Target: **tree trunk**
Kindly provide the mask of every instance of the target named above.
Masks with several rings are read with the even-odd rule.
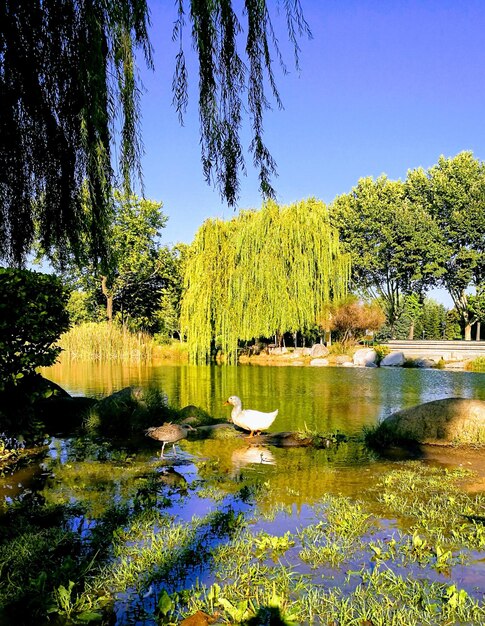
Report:
[[[471,334],[472,324],[468,323],[465,326],[465,335],[464,337],[465,341],[471,341]]]
[[[111,291],[107,285],[107,276],[101,276],[101,284],[102,292],[106,299],[106,314],[108,322],[112,323],[113,313],[113,295]]]
[[[481,322],[479,321],[477,322],[476,323],[476,341],[480,341],[481,329]]]
[[[408,336],[408,340],[410,340],[410,341],[414,340],[414,336],[415,324],[414,320],[411,320],[411,323],[409,329]]]

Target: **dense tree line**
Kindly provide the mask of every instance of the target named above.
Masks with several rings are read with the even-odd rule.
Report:
[[[278,345],[286,334],[316,340],[332,331],[336,339],[359,339],[372,330],[381,338],[458,338],[462,331],[468,340],[476,323],[475,337],[480,338],[480,322],[485,319],[485,301],[482,280],[485,263],[485,167],[466,151],[451,159],[440,158],[435,167],[410,171],[405,181],[392,181],[385,177],[360,179],[350,193],[338,196],[330,206],[313,199],[282,207],[270,200],[258,211],[244,211],[229,221],[208,220],[201,226],[192,245],[169,249],[159,242],[166,219],[159,203],[115,193],[115,218],[110,231],[111,267],[106,275],[87,265],[80,273],[73,256],[69,275],[71,283],[82,289],[86,319],[114,318],[134,329],[187,338],[193,360],[205,361],[217,346],[231,359],[237,354],[238,344],[263,338]],[[427,297],[430,288],[446,287],[455,302],[453,314]],[[75,293],[76,303],[70,302],[79,319],[81,294]],[[377,314],[376,307],[384,311],[384,320]],[[347,292],[355,294],[353,301],[346,297]]]
[[[452,158],[440,157],[438,163],[427,170],[421,168],[409,171],[405,181],[390,181],[385,177],[360,179],[350,193],[339,196],[332,204],[330,212],[332,222],[339,230],[342,243],[352,256],[352,288],[364,294],[380,298],[384,306],[391,336],[396,335],[396,325],[410,305],[411,297],[417,313],[422,306],[425,296],[432,287],[444,287],[451,296],[458,319],[463,328],[465,339],[471,339],[472,326],[483,319],[483,282],[485,267],[485,164],[477,159],[469,152],[463,152]]]
[[[63,258],[61,264],[54,259],[55,268],[72,290],[69,306],[72,322],[77,323],[105,320],[116,321],[133,331],[143,330],[153,334],[157,333],[167,339],[179,334],[179,318],[183,279],[183,269],[187,245],[181,244],[171,247],[162,244],[161,238],[167,219],[162,210],[162,203],[141,198],[132,194],[123,194],[116,191],[113,198],[114,213],[113,220],[107,233],[107,243],[110,252],[109,261],[102,267],[90,262],[80,267],[74,255]]]

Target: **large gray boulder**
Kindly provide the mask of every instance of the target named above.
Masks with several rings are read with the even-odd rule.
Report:
[[[382,435],[382,440],[409,441],[426,444],[443,445],[485,445],[485,401],[459,398],[447,398],[426,403],[402,410],[391,415],[383,421],[377,430],[377,439]]]
[[[405,363],[405,358],[403,352],[393,352],[389,354],[383,358],[380,364],[381,367],[400,367]]]
[[[322,358],[326,357],[329,353],[329,351],[327,347],[323,344],[314,344],[311,349],[310,355],[314,358]]]
[[[353,356],[353,361],[354,365],[359,366],[367,366],[371,363],[374,364],[377,359],[377,354],[375,350],[371,348],[363,348],[356,351]]]

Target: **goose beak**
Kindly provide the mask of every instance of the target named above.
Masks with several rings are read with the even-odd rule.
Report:
[[[230,402],[229,401],[225,401],[223,404],[223,406],[230,405]]]

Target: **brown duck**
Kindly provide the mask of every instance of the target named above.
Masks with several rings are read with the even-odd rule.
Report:
[[[172,443],[173,447],[174,456],[176,456],[176,450],[175,443],[187,437],[188,431],[191,430],[196,430],[189,425],[183,424],[173,424],[169,422],[157,427],[149,427],[145,432],[146,435],[158,441],[163,442],[162,449],[160,455],[161,459],[163,456],[164,448],[167,443]]]

